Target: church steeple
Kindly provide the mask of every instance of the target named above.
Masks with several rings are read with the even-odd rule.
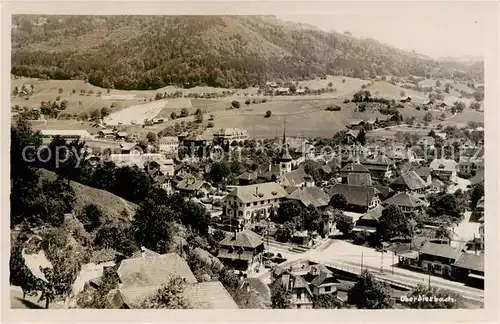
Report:
[[[282,143],[282,148],[280,157],[279,161],[280,165],[280,175],[285,174],[283,173],[291,172],[292,168],[292,161],[293,159],[289,152],[288,147],[286,140],[286,119],[284,122],[283,136]]]

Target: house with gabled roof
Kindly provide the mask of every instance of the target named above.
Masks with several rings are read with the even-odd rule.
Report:
[[[432,171],[432,176],[438,178],[443,181],[449,181],[453,182],[456,180],[457,172],[457,165],[456,161],[449,159],[435,159],[430,163],[430,167]]]
[[[428,184],[430,185],[432,180],[432,174],[431,176],[432,170],[430,167],[420,167],[413,171]]]
[[[370,172],[373,179],[379,179],[390,178],[395,167],[395,162],[387,157],[384,153],[380,154],[375,154],[377,155],[362,160],[361,162]]]
[[[344,196],[347,202],[346,210],[357,212],[365,212],[372,208],[373,208],[380,204],[380,199],[379,197],[380,191],[374,187],[358,186],[351,185],[345,184],[336,184],[328,190],[328,194],[330,198],[337,194]]]
[[[411,213],[421,211],[428,205],[425,201],[408,192],[400,192],[381,203],[384,206],[394,205],[400,208],[403,213]]]
[[[372,184],[370,172],[366,167],[359,163],[350,163],[340,170],[340,174],[343,184],[360,185],[370,185]],[[351,182],[348,181],[351,180]]]
[[[276,182],[282,186],[286,188],[287,187],[309,187],[314,186],[314,179],[310,175],[305,172],[304,168],[299,168],[292,171],[284,173],[278,178]]]
[[[453,264],[452,266],[453,272],[453,276],[457,279],[464,282],[477,281],[483,281],[484,285],[484,254],[475,254],[466,252],[462,252]]]
[[[382,215],[382,211],[384,210],[384,206],[379,205],[369,210],[364,214],[357,220],[354,228],[353,231],[361,231],[374,232],[376,231],[379,220]]]
[[[439,275],[446,277],[452,277],[452,266],[459,257],[463,250],[446,244],[439,244],[430,242],[426,242],[418,251],[419,257],[419,261],[422,269],[426,272]]]
[[[413,193],[417,193],[419,194],[424,192],[428,186],[428,184],[414,171],[409,171],[405,173],[402,173],[399,177],[392,181],[389,187],[397,192],[401,191]]]
[[[263,183],[244,186],[236,186],[224,199],[224,216],[227,218],[231,218],[236,220],[244,227],[248,226],[268,217],[272,209],[278,207],[281,201],[288,196],[288,192],[281,186],[274,182],[266,182],[268,183]]]
[[[264,243],[261,236],[250,230],[247,229],[240,232],[234,232],[219,243],[220,247],[217,257],[224,265],[228,269],[241,274],[250,274],[256,272],[262,264],[262,254],[264,250]]]
[[[330,196],[320,188],[316,187],[305,187],[303,188],[296,188],[285,198],[288,200],[294,200],[300,202],[303,207],[306,207],[311,205],[318,209],[321,209],[328,206]]]

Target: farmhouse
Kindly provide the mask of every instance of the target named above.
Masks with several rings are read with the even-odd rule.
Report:
[[[443,181],[449,181],[454,182],[456,179],[457,167],[456,169],[457,164],[454,160],[446,159],[436,159],[431,162],[430,167],[431,168],[433,177],[435,177]]]
[[[143,152],[143,149],[135,143],[122,143],[121,142],[120,147],[121,154],[139,154]]]
[[[339,194],[345,197],[347,202],[346,209],[355,212],[362,212],[364,213],[380,204],[380,199],[378,196],[380,193],[380,191],[374,187],[357,186],[345,184],[336,184],[328,190],[328,194],[330,198],[335,195]]]
[[[314,206],[315,208],[322,209],[328,205],[329,201],[329,195],[320,188],[316,187],[307,187],[303,188],[296,188],[285,198],[288,200],[293,200],[297,201],[301,203],[303,207]]]
[[[342,183],[345,184],[360,186],[372,186],[372,179],[370,173],[366,167],[359,163],[351,163],[343,168],[340,172],[341,174]]]
[[[268,182],[270,183],[265,183],[243,186],[238,186],[224,198],[224,203],[225,215],[230,218],[234,218],[238,220],[238,222],[244,226],[252,224],[267,218],[274,207],[278,207],[281,201],[288,196],[288,192],[278,184],[274,182]]]
[[[390,188],[397,192],[400,191],[408,192],[416,194],[420,194],[424,192],[428,185],[415,171],[410,171],[400,175],[400,176],[391,182]]]
[[[284,173],[278,178],[276,182],[285,188],[290,187],[309,187],[314,186],[314,181],[312,177],[306,173],[302,167],[298,169]]]
[[[409,214],[423,210],[427,205],[427,203],[419,198],[407,192],[400,192],[381,203],[385,206],[394,205],[400,208],[403,213]]]
[[[248,139],[248,134],[247,130],[238,128],[222,128],[213,134],[214,138],[214,142],[215,141],[226,144],[230,144],[234,142],[243,142]]]
[[[379,205],[374,208],[368,211],[360,217],[356,223],[354,228],[353,231],[360,231],[375,232],[379,221],[379,219],[382,215],[382,211],[385,209],[380,205]]]
[[[262,254],[264,250],[264,244],[262,237],[250,230],[247,229],[240,232],[235,232],[221,241],[219,251],[217,257],[224,265],[228,269],[241,274],[251,274],[257,271],[262,263]]]
[[[431,182],[431,183],[428,188],[430,193],[437,193],[443,191],[446,187],[446,186],[441,180],[437,179],[433,179]]]
[[[432,175],[431,177],[432,169],[429,167],[421,167],[417,169],[416,168],[415,173],[428,184],[430,185],[432,180]]]
[[[201,194],[201,193],[205,194],[209,190],[210,186],[208,183],[202,180],[198,180],[191,176],[189,176],[177,183],[175,187],[175,189],[179,191],[182,195],[183,194],[190,196],[197,196]]]
[[[110,129],[103,129],[99,131],[98,132],[97,134],[99,138],[113,140],[116,138],[116,135],[114,131]]]
[[[88,131],[84,130],[40,130],[42,137],[43,138],[52,140],[53,138],[57,136],[61,137],[66,140],[80,140],[91,139],[92,137]]]
[[[289,88],[279,87],[281,88],[277,88],[275,92],[275,95],[288,95],[290,93],[290,89]]]
[[[385,178],[390,178],[395,165],[394,161],[390,159],[384,154],[378,154],[373,157],[363,160],[362,163],[370,172],[373,178],[378,180]]]
[[[128,133],[122,131],[115,133],[115,139],[118,140],[124,140],[128,135]]]

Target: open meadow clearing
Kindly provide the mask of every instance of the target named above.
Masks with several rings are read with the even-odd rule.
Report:
[[[161,100],[138,105],[131,106],[125,109],[115,112],[113,112],[108,116],[104,118],[103,122],[108,125],[122,125],[144,124],[146,120],[150,120],[157,116],[162,109],[167,105],[168,100]]]

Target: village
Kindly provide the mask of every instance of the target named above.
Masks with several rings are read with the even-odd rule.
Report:
[[[86,130],[40,130],[45,144],[61,139],[86,143],[81,151],[85,168],[101,168],[111,161],[117,167],[131,167],[144,170],[152,184],[170,196],[177,195],[204,206],[210,215],[209,234],[218,239],[218,250],[213,254],[200,248],[196,251],[214,267],[225,269],[237,275],[246,290],[255,292],[262,308],[276,307],[271,299],[274,283],[282,283],[290,308],[318,308],[323,297],[340,307],[349,303],[348,293],[366,270],[390,288],[390,298],[403,308],[399,298],[422,284],[458,293],[475,308],[483,302],[484,274],[484,128],[478,123],[459,127],[425,122],[425,134],[411,133],[411,125],[402,122],[397,114],[352,120],[331,140],[288,137],[286,120],[279,130],[281,136],[266,140],[250,138],[248,130],[234,127],[214,129],[211,136],[185,132],[176,136],[149,136],[143,140],[112,127],[103,126],[92,135]],[[197,280],[185,260],[177,253],[161,254],[143,247],[142,252],[118,262],[114,260],[82,266],[73,286],[72,295],[78,295],[86,286],[98,287],[101,276],[111,269],[118,274],[120,285],[106,296],[110,308],[130,308],[153,293],[173,275],[179,275],[187,286],[185,294],[196,308],[238,308],[237,304],[222,284],[207,277],[205,281]],[[26,254],[23,250],[24,261],[34,276],[44,281],[45,277],[38,269],[42,264],[51,265],[43,256]],[[378,135],[377,131],[405,127],[409,132],[399,131],[391,136]],[[446,105],[429,101],[422,105],[435,104],[432,109],[446,109]],[[405,96],[399,101],[406,103],[413,99]]]

